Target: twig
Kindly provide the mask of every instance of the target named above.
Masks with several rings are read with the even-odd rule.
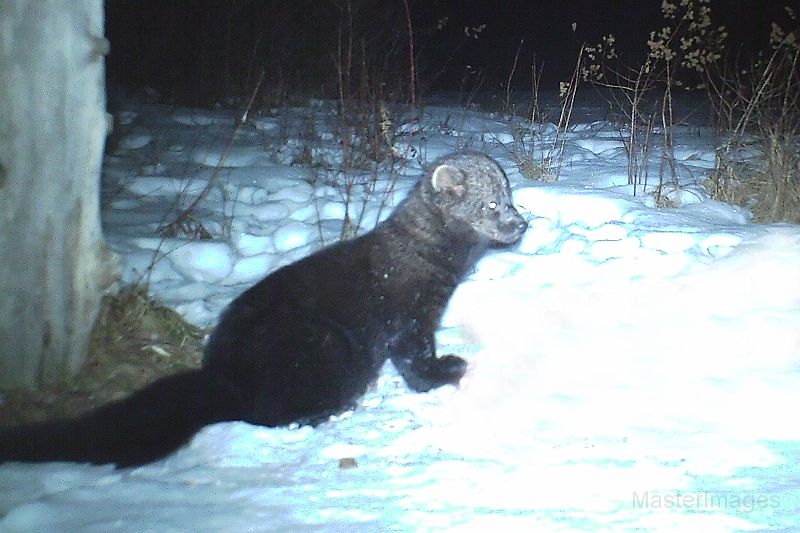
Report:
[[[403,0],[405,10],[409,43],[409,80],[410,102],[412,108],[412,112],[416,112],[417,107],[416,94],[416,84],[417,84],[415,63],[414,50],[414,41],[413,28],[409,3],[408,0]]]
[[[181,229],[187,227],[194,219],[192,213],[199,204],[209,193],[215,184],[225,160],[230,151],[241,128],[247,119],[248,115],[264,77],[264,71],[262,68],[253,91],[242,115],[238,121],[219,160],[216,165],[212,174],[202,191],[198,194],[189,206],[179,213],[175,220],[166,225],[159,228],[159,233],[165,237],[177,235]]]

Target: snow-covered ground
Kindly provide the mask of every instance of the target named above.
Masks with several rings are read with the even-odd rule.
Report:
[[[120,115],[126,131],[105,162],[104,219],[108,240],[122,258],[125,281],[148,282],[151,293],[195,323],[208,326],[233,297],[267,273],[339,238],[345,211],[366,229],[387,214],[436,156],[468,146],[496,157],[511,178],[518,206],[530,220],[530,229],[517,247],[488,254],[455,294],[439,332],[439,352],[467,356],[472,367],[459,388],[446,387],[425,395],[409,392],[389,363],[359,408],[318,427],[264,428],[236,422],[209,426],[177,453],[152,465],[126,470],[63,463],[0,466],[0,531],[127,531],[725,531],[748,530],[796,531],[800,520],[800,428],[796,414],[800,388],[800,227],[784,225],[753,226],[744,210],[710,200],[699,185],[714,165],[712,133],[699,127],[678,128],[675,138],[679,182],[667,188],[671,208],[656,207],[653,197],[627,185],[626,154],[617,126],[586,119],[559,137],[566,141],[558,182],[544,183],[524,179],[515,162],[521,135],[529,149],[550,147],[556,129],[443,105],[426,107],[419,124],[395,124],[398,163],[377,173],[352,167],[342,176],[335,117],[325,102],[255,118],[241,130],[209,195],[194,215],[213,239],[159,238],[157,230],[204,188],[224,152],[236,118],[231,113],[130,105]],[[658,183],[659,152],[652,150],[649,172],[650,189]],[[590,118],[593,109],[580,109],[575,115]]]

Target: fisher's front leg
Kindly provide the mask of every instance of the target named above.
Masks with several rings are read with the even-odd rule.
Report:
[[[436,356],[433,334],[425,334],[417,331],[413,331],[401,336],[390,348],[390,358],[410,388],[418,392],[424,392],[448,384],[457,384],[467,369],[467,362],[463,359],[454,355],[447,355],[440,357]]]

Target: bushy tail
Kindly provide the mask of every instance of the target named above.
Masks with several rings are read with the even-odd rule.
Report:
[[[0,462],[13,461],[35,462],[56,461],[88,462],[98,464],[115,463],[119,468],[144,464],[166,456],[186,442],[203,426],[216,422],[242,419],[241,404],[237,390],[229,383],[205,370],[195,370],[164,378],[122,400],[109,404],[75,419],[57,421],[18,427],[0,431]]]

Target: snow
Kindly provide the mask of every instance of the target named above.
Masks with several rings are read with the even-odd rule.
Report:
[[[793,413],[800,388],[800,228],[788,225],[753,225],[745,210],[709,199],[700,185],[715,161],[711,132],[695,127],[674,131],[678,177],[665,191],[675,208],[657,208],[651,193],[658,177],[658,149],[651,154],[648,190],[628,185],[622,132],[609,122],[583,122],[558,135],[565,144],[559,181],[545,184],[526,180],[515,165],[513,140],[517,131],[543,155],[553,144],[557,128],[444,105],[424,107],[421,120],[398,125],[396,148],[406,158],[396,167],[342,174],[333,113],[323,101],[311,107],[281,109],[244,126],[216,172],[235,122],[233,113],[129,104],[120,115],[132,130],[106,159],[103,215],[108,242],[121,256],[125,282],[148,281],[151,293],[200,326],[210,326],[231,299],[266,274],[340,238],[345,217],[366,229],[390,212],[422,172],[422,163],[464,146],[483,151],[499,160],[512,180],[515,201],[531,225],[518,246],[489,253],[454,294],[437,335],[440,353],[466,356],[471,366],[461,385],[421,394],[410,393],[389,363],[358,408],[317,427],[263,428],[239,422],[209,425],[186,446],[164,460],[135,469],[57,463],[0,465],[0,531],[70,532],[209,531],[793,531],[800,515],[800,428]],[[212,180],[212,191],[195,214],[214,240],[159,237],[157,231]],[[306,148],[312,160],[298,165]]]

